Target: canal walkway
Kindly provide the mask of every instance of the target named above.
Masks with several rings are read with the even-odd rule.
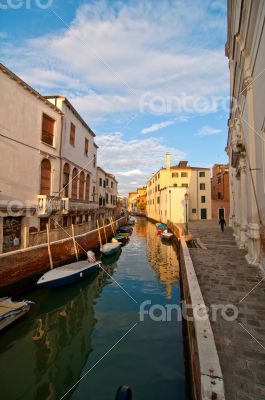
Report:
[[[205,248],[190,248],[190,253],[205,302],[208,307],[213,304],[232,304],[238,308],[239,314],[235,321],[225,321],[218,312],[216,322],[211,322],[224,379],[226,400],[261,400],[265,398],[265,344],[264,340],[265,328],[265,279],[258,267],[248,265],[245,259],[245,251],[239,249],[233,237],[232,228],[226,228],[223,234],[216,221],[197,221],[190,223],[190,230],[193,237],[200,239]]]

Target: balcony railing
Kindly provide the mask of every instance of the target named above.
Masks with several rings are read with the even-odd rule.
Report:
[[[74,212],[81,212],[79,211],[87,212],[98,208],[98,203],[96,202],[84,200],[75,199],[67,198],[63,198],[52,196],[42,195],[38,195],[38,207],[37,212],[40,217],[47,217],[53,213],[60,212],[63,214],[68,214]]]
[[[38,207],[37,211],[38,215],[44,217],[50,215],[50,214],[61,210],[62,206],[62,199],[58,197],[52,196],[43,195],[39,195],[38,198]]]
[[[94,210],[98,208],[98,203],[96,202],[84,200],[67,198],[63,198],[62,201],[62,213],[64,214],[68,214],[74,212],[78,212],[83,211],[85,212]]]

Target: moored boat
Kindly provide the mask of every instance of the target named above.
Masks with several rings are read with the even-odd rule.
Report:
[[[103,245],[102,244],[101,250],[100,248],[102,254],[105,256],[109,256],[114,254],[118,252],[120,252],[119,251],[121,247],[121,243],[117,241],[118,242],[111,243],[107,243]]]
[[[167,229],[167,225],[163,223],[156,223],[156,229],[159,230],[163,231]]]
[[[123,226],[118,229],[118,233],[129,233],[131,234],[133,230],[134,229],[130,226]]]
[[[115,240],[123,244],[126,244],[129,238],[126,234],[126,236],[120,234],[116,234],[113,238],[112,241],[115,242]]]
[[[44,274],[38,281],[37,284],[42,287],[50,287],[48,288],[64,286],[75,283],[88,277],[98,270],[101,265],[101,261],[96,261],[94,253],[90,252],[87,252],[88,257],[88,261],[80,261],[76,262],[53,269]]]
[[[11,298],[4,298],[0,299],[0,330],[1,330],[5,328],[24,315],[29,311],[30,307],[31,304],[35,304],[33,302],[25,300],[24,301],[16,302],[12,301]]]
[[[173,236],[174,235],[166,230],[162,232],[161,233],[161,239],[171,240]]]
[[[135,225],[135,219],[132,218],[131,217],[127,223],[127,225],[131,226],[134,225]]]

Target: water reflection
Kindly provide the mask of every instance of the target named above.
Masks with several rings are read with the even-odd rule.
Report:
[[[146,227],[147,249],[147,254],[148,260],[153,268],[158,274],[158,278],[162,284],[166,285],[166,293],[167,299],[171,299],[172,295],[172,287],[179,287],[178,280],[179,282],[179,265],[176,253],[173,246],[170,242],[162,241],[160,237],[157,233],[156,228],[154,224],[149,223],[145,225]]]
[[[76,382],[90,354],[93,350],[91,340],[91,334],[97,321],[95,317],[94,306],[103,288],[109,281],[114,269],[118,265],[115,263],[110,266],[104,266],[108,274],[101,271],[95,276],[88,280],[76,285],[55,290],[37,290],[29,296],[37,303],[32,309],[33,313],[17,324],[15,329],[7,330],[2,337],[0,350],[1,354],[0,369],[1,381],[5,376],[5,381],[1,383],[1,399],[53,399],[57,398]],[[14,385],[9,384],[14,381]]]

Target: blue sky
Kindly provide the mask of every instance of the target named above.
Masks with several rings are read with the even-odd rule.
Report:
[[[44,95],[59,94],[67,96],[97,135],[96,140],[99,146],[99,165],[118,176],[120,194],[125,194],[144,184],[151,173],[165,164],[165,154],[169,149],[173,165],[182,159],[188,160],[190,165],[211,167],[215,163],[227,162],[225,150],[229,104],[229,78],[228,63],[223,51],[226,39],[226,0],[164,0],[98,1],[76,0],[0,0],[0,18],[1,62],[11,69]]]

